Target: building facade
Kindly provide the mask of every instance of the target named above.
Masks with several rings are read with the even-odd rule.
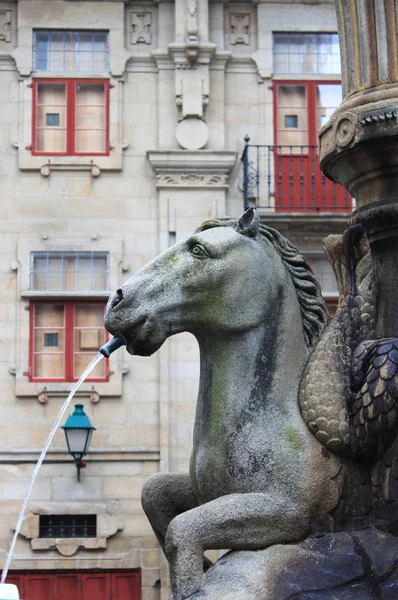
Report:
[[[339,50],[333,1],[135,0],[0,0],[0,62],[1,278],[0,321],[3,334],[0,349],[0,554],[3,564],[25,490],[50,428],[69,390],[107,337],[101,322],[109,293],[161,251],[190,234],[206,218],[228,214],[239,216],[246,205],[257,204],[262,219],[289,237],[310,259],[332,304],[337,288],[320,245],[325,234],[343,231],[353,201],[342,189],[323,178],[317,166],[317,133],[341,99]],[[33,600],[91,599],[155,600],[169,598],[167,566],[139,503],[144,480],[155,471],[187,472],[199,370],[198,349],[194,337],[184,333],[171,339],[151,358],[132,357],[121,349],[99,365],[77,393],[76,402],[82,403],[95,429],[80,482],[62,432],[58,431],[38,476],[12,562],[9,580],[18,582],[21,596]]]

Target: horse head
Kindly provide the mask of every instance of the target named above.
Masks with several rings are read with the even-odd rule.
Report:
[[[251,330],[269,318],[286,293],[286,287],[294,288],[289,271],[274,239],[269,233],[272,229],[261,227],[256,210],[250,209],[239,220],[226,218],[204,222],[188,239],[174,245],[137,272],[110,297],[105,316],[105,325],[112,334],[122,333],[127,341],[127,348],[130,353],[146,356],[155,352],[169,336],[185,331],[191,332],[197,337],[212,335],[232,335]]]

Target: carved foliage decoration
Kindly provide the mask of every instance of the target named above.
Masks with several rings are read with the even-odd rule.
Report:
[[[11,10],[7,10],[1,9],[0,12],[0,41],[7,42],[11,42],[11,28],[12,14]]]
[[[166,174],[157,174],[157,186],[160,187],[217,187],[223,187],[228,185],[228,174],[191,173],[186,173],[174,174],[168,173]]]
[[[142,43],[147,44],[152,44],[152,14],[149,12],[131,12],[131,24],[132,28],[131,37],[131,44],[138,44]]]
[[[231,45],[243,44],[244,45],[250,45],[250,28],[251,24],[250,20],[250,14],[246,13],[230,13],[230,41]]]

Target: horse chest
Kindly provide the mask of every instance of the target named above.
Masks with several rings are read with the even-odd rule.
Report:
[[[201,496],[207,501],[222,495],[234,493],[259,492],[263,491],[274,483],[277,484],[281,471],[277,467],[284,452],[283,444],[278,443],[274,436],[272,440],[264,434],[264,430],[259,430],[256,434],[246,435],[243,429],[223,439],[216,436],[201,439],[194,449],[191,464],[191,475]]]

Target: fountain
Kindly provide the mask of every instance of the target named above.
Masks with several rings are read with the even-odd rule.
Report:
[[[99,352],[92,360],[86,368],[64,402],[58,415],[51,429],[46,442],[34,469],[26,491],[20,511],[9,551],[7,554],[5,564],[2,571],[0,582],[0,600],[10,600],[19,599],[19,595],[16,585],[5,583],[12,558],[15,546],[22,524],[31,493],[39,471],[49,447],[70,403],[78,389],[102,358],[109,358],[110,354],[127,343],[122,335],[116,335],[108,341],[105,345],[101,347]]]

